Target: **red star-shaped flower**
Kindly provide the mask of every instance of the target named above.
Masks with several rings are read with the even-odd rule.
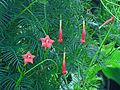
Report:
[[[42,43],[42,48],[43,46],[46,50],[46,48],[51,48],[52,44],[54,41],[55,40],[50,39],[50,38],[47,34],[45,38],[40,38],[40,39]]]
[[[28,53],[22,55],[22,56],[24,59],[24,64],[26,65],[28,63],[32,63],[33,65],[33,60],[35,56],[30,53],[30,51],[26,52]]]

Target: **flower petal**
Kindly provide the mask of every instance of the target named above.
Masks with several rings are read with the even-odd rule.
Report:
[[[25,58],[26,58],[26,54],[23,54],[22,57]]]
[[[45,40],[50,40],[50,39],[49,35],[46,35]]]
[[[43,47],[47,47],[47,44],[43,42],[42,45]]]
[[[35,56],[30,53],[30,51],[29,51],[25,54],[21,56],[24,58],[24,64],[30,63],[29,62],[33,64],[33,60]]]
[[[51,44],[55,41],[51,39],[49,41],[50,45]]]
[[[52,44],[50,43],[48,43],[47,46],[49,48],[51,48]]]
[[[40,38],[41,42],[45,42],[46,39],[44,38]]]
[[[62,39],[58,39],[58,42],[62,42],[63,40]]]

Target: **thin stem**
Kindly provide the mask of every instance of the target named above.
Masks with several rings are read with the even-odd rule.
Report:
[[[107,90],[110,90],[110,81],[107,77]]]
[[[23,14],[23,13],[27,11],[27,9],[28,9],[37,1],[34,1],[31,3],[24,9],[16,16],[16,18]]]
[[[99,49],[98,49],[93,58],[89,66],[89,67],[92,66],[93,63],[96,58],[96,57],[100,51],[102,47],[108,36],[111,30],[110,28],[109,30],[102,42]]]
[[[53,62],[56,66],[56,71],[58,71],[58,68],[56,62],[51,59],[48,59],[44,60],[33,67],[24,73],[24,75],[25,75],[40,65],[47,61],[49,61]]]
[[[80,65],[78,63],[78,80],[80,80]]]
[[[109,13],[113,16],[119,21],[120,21],[113,13],[109,10],[102,0],[100,0],[102,4]]]
[[[25,9],[31,14],[39,25],[45,35],[47,35],[41,24],[38,19],[32,12],[29,8]],[[24,4],[23,7],[25,7]]]
[[[15,17],[8,23],[8,25],[15,20],[21,15],[27,11],[27,9],[29,9],[35,2],[36,4],[36,0],[32,2],[26,7]]]
[[[44,6],[44,12],[45,24],[46,31],[48,34],[48,29],[47,20],[46,7],[45,3]]]
[[[20,75],[16,83],[15,90],[17,90],[19,87],[21,81],[23,77],[22,73],[20,73]]]
[[[95,63],[93,63],[101,49],[109,34],[111,30],[111,27],[108,32],[102,42],[99,49],[97,51],[90,63],[88,69],[89,71],[89,68]],[[84,89],[85,87],[85,85],[87,80],[88,74],[87,74],[83,84]]]
[[[119,4],[114,3],[107,0],[105,1],[107,2],[114,5],[119,6],[120,6]]]
[[[68,83],[67,79],[68,75],[63,75],[62,77],[66,86],[67,90],[69,90]]]
[[[60,20],[62,20],[62,15],[60,13]]]

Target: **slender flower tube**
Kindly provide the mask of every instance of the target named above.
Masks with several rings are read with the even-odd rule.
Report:
[[[60,20],[60,22],[59,33],[58,42],[61,43],[63,41],[62,36],[62,20]]]
[[[50,49],[52,45],[52,43],[55,41],[51,39],[50,38],[47,34],[45,38],[40,38],[40,39],[42,43],[42,47],[44,47],[46,51],[46,48],[49,48]]]
[[[33,65],[33,60],[35,56],[30,53],[30,51],[26,52],[28,53],[22,55],[22,56],[24,59],[24,65],[26,65],[28,63],[32,63]]]
[[[67,73],[66,68],[65,55],[66,54],[64,50],[63,60],[62,65],[62,73],[63,75]]]
[[[114,21],[114,17],[111,17],[111,18],[105,21],[99,28],[99,29],[110,22],[113,22]]]
[[[85,21],[83,21],[83,26],[82,33],[81,42],[82,44],[85,43],[85,38],[86,34],[85,27]]]

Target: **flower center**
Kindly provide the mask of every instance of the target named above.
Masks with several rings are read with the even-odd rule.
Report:
[[[47,43],[50,41],[47,39],[46,42]]]
[[[28,58],[31,58],[30,54],[29,56],[28,54]]]

